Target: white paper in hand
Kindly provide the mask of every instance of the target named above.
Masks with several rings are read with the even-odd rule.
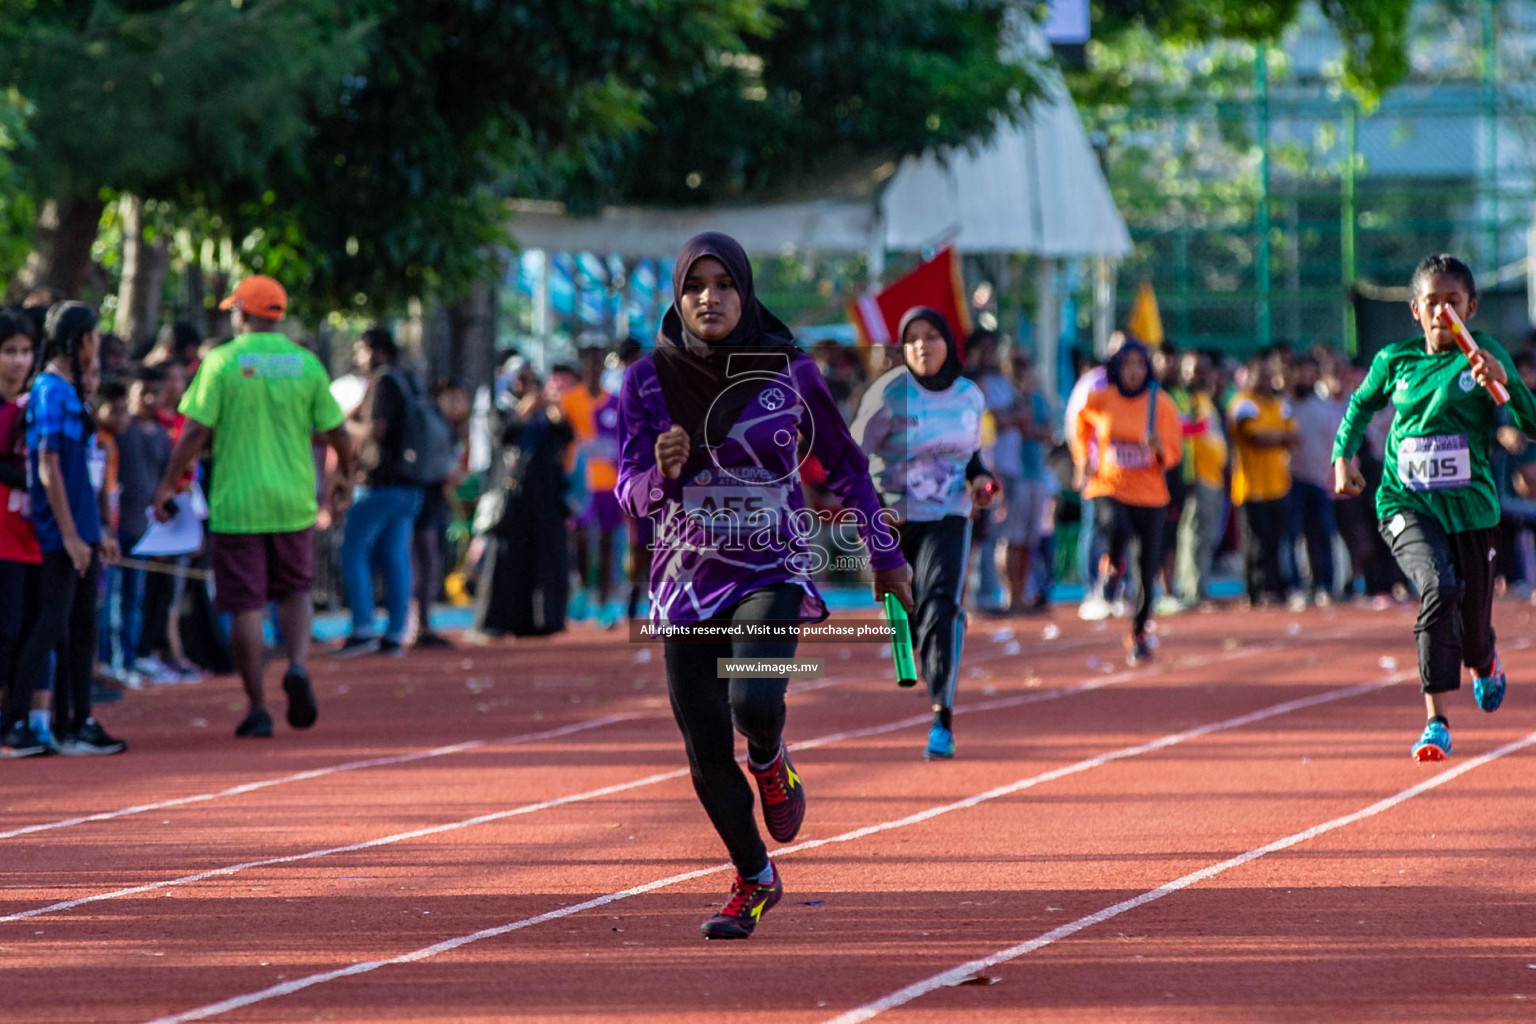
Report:
[[[190,554],[200,549],[203,541],[202,525],[195,512],[192,495],[182,493],[175,498],[176,513],[168,522],[162,523],[155,518],[153,509],[149,510],[149,526],[139,543],[133,549],[131,554],[137,556],[173,556]]]

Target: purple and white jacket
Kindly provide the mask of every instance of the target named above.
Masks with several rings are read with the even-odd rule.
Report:
[[[807,542],[823,525],[803,501],[799,468],[807,447],[827,470],[827,486],[842,499],[848,532],[856,531],[868,548],[873,571],[899,568],[905,561],[869,474],[868,460],[852,439],[814,361],[797,354],[779,374],[756,372],[728,386],[761,389],[745,406],[725,439],[711,439],[711,450],[694,449],[678,480],[664,478],[655,464],[654,443],[673,424],[650,353],[631,366],[625,376],[619,403],[621,447],[617,497],[628,516],[651,519],[656,526],[650,585],[653,622],[689,623],[708,619],[753,592],[775,584],[796,583],[805,591],[800,620],[812,623],[827,618],[828,611],[812,580],[822,553]]]

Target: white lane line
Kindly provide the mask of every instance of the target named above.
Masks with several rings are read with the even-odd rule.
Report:
[[[1030,940],[961,965],[908,986],[872,1002],[829,1019],[824,1024],[857,1024],[910,1002],[941,987],[955,984],[978,972],[1012,960],[1250,862],[1380,814],[1486,764],[1536,744],[1536,732],[1447,770],[1354,812],[1330,820],[1185,875],[1149,891],[1063,925]]]
[[[775,858],[839,843],[845,843],[930,820],[941,815],[968,808],[1112,762],[1160,750],[1185,741],[1296,711],[1384,689],[1407,672],[1395,677],[1317,694],[1166,736],[1150,742],[1105,753],[947,804],[935,806],[901,818],[857,829],[832,837],[806,841],[774,850]],[[148,1024],[173,1024],[204,1019],[291,994],[310,987],[396,965],[420,961],[460,947],[602,907],[629,898],[730,869],[729,863],[676,874],[537,915],[450,939],[389,958],[363,962],[293,980],[189,1010],[155,1019]]]
[[[169,809],[238,796],[273,787],[311,780],[345,772],[410,763],[442,757],[482,748],[522,744],[557,738],[626,721],[669,718],[670,714],[625,713],[605,716],[544,731],[493,740],[473,740],[421,751],[348,762],[255,781],[219,790],[31,825],[0,831],[0,840]],[[792,693],[814,692],[868,677],[860,670],[854,669],[850,674],[792,683],[789,688]],[[973,658],[973,663],[998,660],[1004,656],[998,651]],[[1067,648],[1068,644],[1052,647],[1053,651]]]
[[[684,768],[654,774],[638,779],[437,825],[383,836],[351,844],[317,849],[289,855],[253,860],[152,882],[84,896],[0,916],[0,924],[71,910],[85,905],[227,877],[251,869],[303,862],[333,855],[361,851],[491,823],[571,804],[606,797],[688,776],[690,769]],[[985,711],[993,711],[1047,701],[1104,687],[1118,681],[1154,674],[1153,670],[1131,670],[1097,677],[1072,686],[997,699],[954,709],[957,715]],[[887,733],[930,723],[932,714],[926,713],[883,724],[829,734],[789,745],[794,752]],[[1260,652],[1265,648],[1252,648],[1246,651],[1231,652],[1188,662],[1181,668],[1233,660]]]
[[[427,750],[342,763],[251,782],[219,790],[20,827],[0,832],[0,840],[184,806],[245,794],[269,788],[328,776],[344,772],[402,764],[446,756],[480,748],[530,743],[567,736],[580,732],[646,716],[635,714],[618,714],[570,724],[553,729],[495,740],[473,740]]]

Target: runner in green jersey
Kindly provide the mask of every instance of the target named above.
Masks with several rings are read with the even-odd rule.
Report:
[[[1517,426],[1528,435],[1536,434],[1536,398],[1520,379],[1510,355],[1498,341],[1480,332],[1474,335],[1482,350],[1464,358],[1440,316],[1448,306],[1467,322],[1477,309],[1475,281],[1468,266],[1456,258],[1443,254],[1427,257],[1414,272],[1410,307],[1424,334],[1381,349],[1349,405],[1333,445],[1336,493],[1358,496],[1365,482],[1352,461],[1372,415],[1391,402],[1396,411],[1386,447],[1383,480],[1376,497],[1379,528],[1401,568],[1420,593],[1420,610],[1415,628],[1421,679],[1429,720],[1411,754],[1419,761],[1441,761],[1453,750],[1445,711],[1448,693],[1459,689],[1461,666],[1471,669],[1475,701],[1487,713],[1498,709],[1507,684],[1497,653],[1491,620],[1500,512],[1490,458],[1496,435],[1496,404],[1486,389],[1490,381],[1504,384],[1510,392],[1509,409]]]

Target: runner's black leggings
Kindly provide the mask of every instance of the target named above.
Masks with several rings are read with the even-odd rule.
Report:
[[[1144,634],[1150,616],[1153,587],[1161,558],[1167,506],[1138,506],[1126,504],[1114,498],[1094,498],[1094,511],[1099,531],[1106,539],[1107,555],[1117,577],[1123,579],[1127,571],[1128,548],[1133,540],[1137,543],[1137,587],[1132,631],[1137,635]]]
[[[745,638],[705,642],[668,640],[663,643],[671,706],[684,740],[695,790],[740,875],[753,878],[768,865],[767,851],[755,822],[753,788],[735,759],[735,731],[747,738],[749,756],[760,765],[772,760],[779,748],[786,715],[785,696],[788,681],[783,678],[718,678],[717,658],[793,658],[797,641]],[[804,590],[794,583],[783,583],[755,591],[709,621],[799,621]]]
[[[1486,669],[1495,655],[1495,634],[1491,623],[1497,562],[1498,528],[1491,528],[1447,534],[1435,518],[1402,511],[1380,522],[1380,534],[1387,541],[1397,562],[1420,595],[1420,611],[1415,627],[1422,690],[1427,694],[1459,690],[1463,666],[1480,672]]]
[[[961,602],[967,567],[970,521],[962,516],[947,516],[939,520],[904,522],[897,527],[901,549],[913,572],[914,612],[910,620],[913,636],[913,647],[933,704],[945,708],[953,708],[967,620]]]
[[[53,712],[55,732],[66,735],[79,729],[91,715],[91,691],[98,641],[97,618],[97,593],[100,564],[99,551],[93,547],[91,563],[84,576],[78,574],[66,550],[45,551],[39,573],[38,616],[17,663],[5,704],[4,727],[27,720],[34,688],[47,676],[49,655],[58,647],[60,654],[55,687]]]
[[[0,693],[9,686],[12,672],[19,657],[21,648],[35,621],[38,607],[37,586],[38,566],[7,560],[0,560]]]

